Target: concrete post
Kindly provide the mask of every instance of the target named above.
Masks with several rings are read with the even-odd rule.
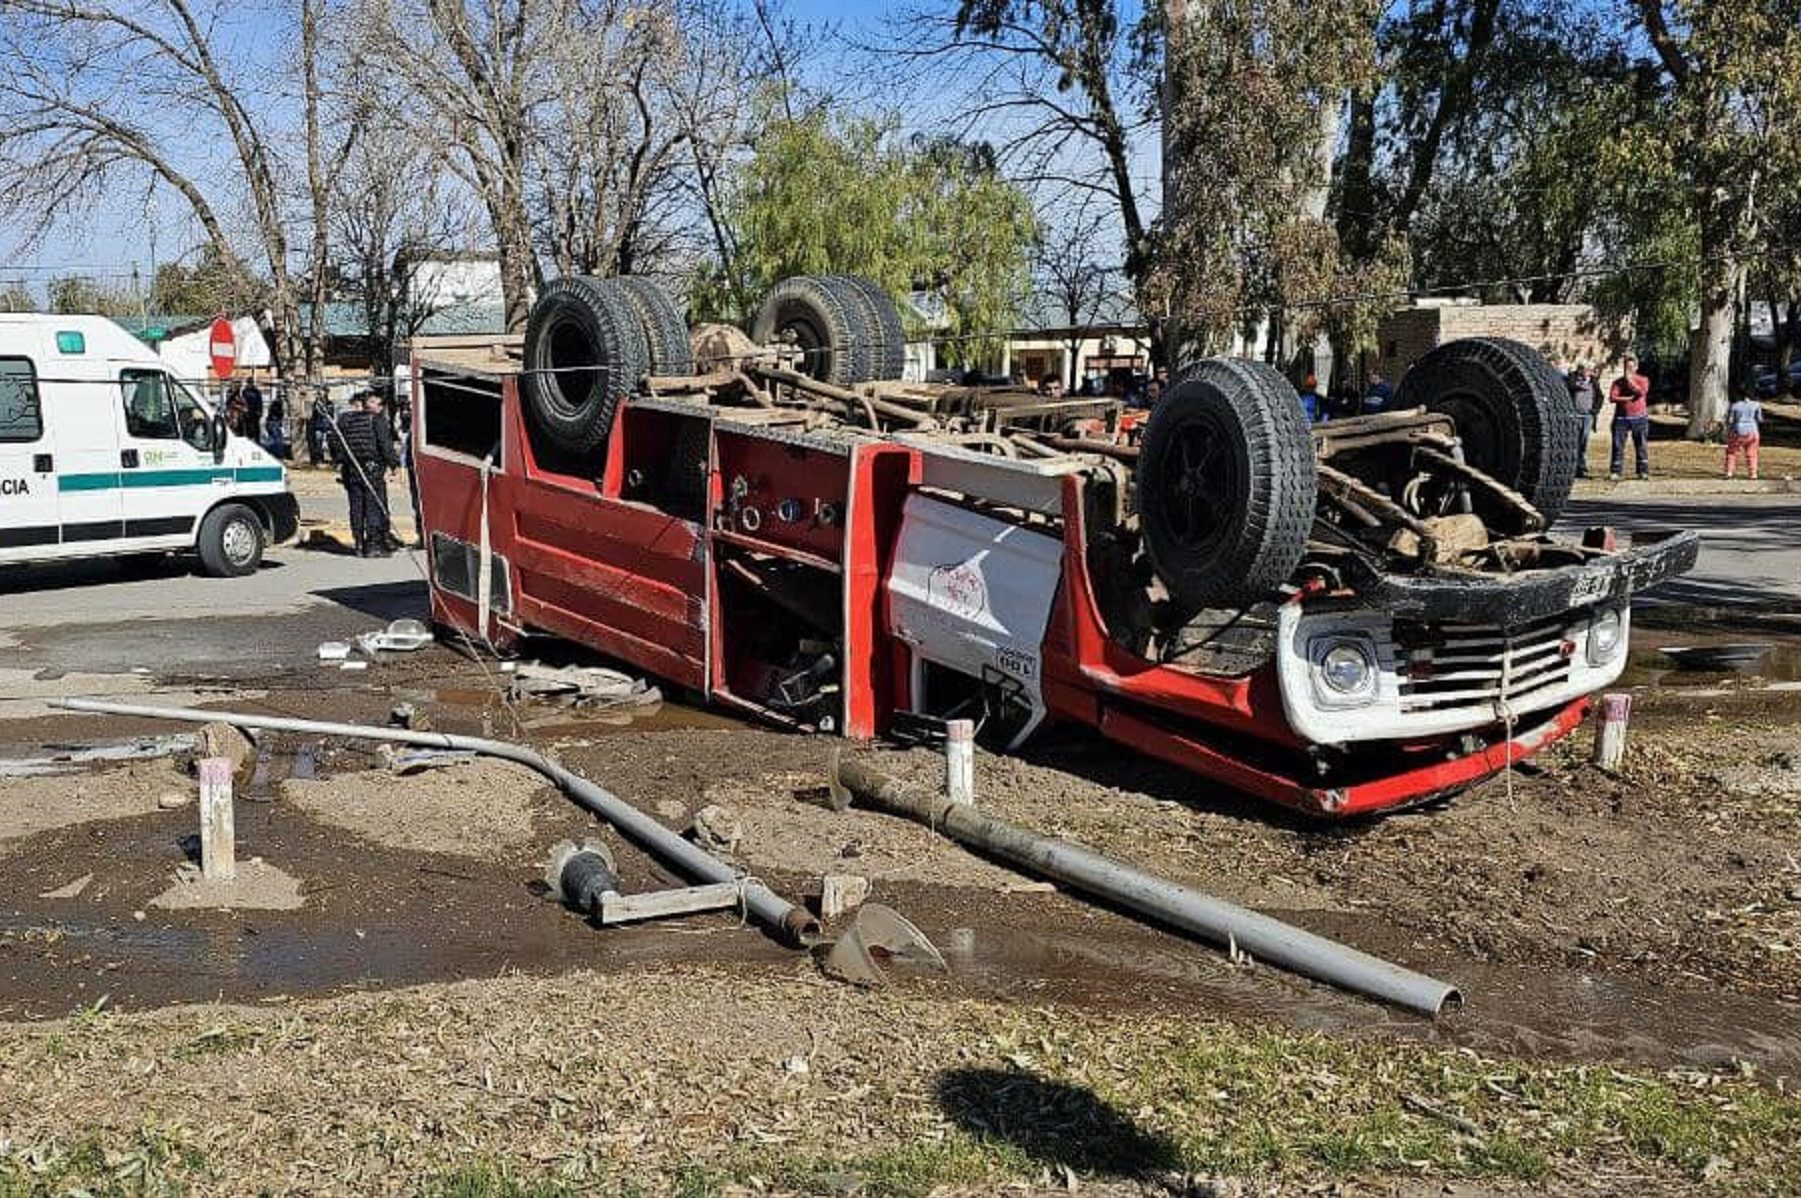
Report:
[[[1622,763],[1626,745],[1626,736],[1631,704],[1631,694],[1620,692],[1603,694],[1599,708],[1593,754],[1593,763],[1606,771],[1616,771]]]
[[[973,747],[974,725],[972,720],[963,719],[946,721],[946,795],[955,803],[974,805],[973,784]]]
[[[200,784],[199,801],[202,877],[209,881],[229,881],[235,879],[235,836],[233,802],[233,767],[230,758],[213,757],[198,762]]]

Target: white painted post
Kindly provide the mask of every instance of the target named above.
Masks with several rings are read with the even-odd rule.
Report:
[[[229,758],[215,757],[201,760],[198,764],[200,784],[199,802],[202,876],[205,880],[229,881],[235,878],[235,836],[233,802],[233,765]]]
[[[972,720],[963,719],[946,721],[946,794],[954,802],[973,805],[973,747],[974,725]]]
[[[1628,693],[1614,692],[1604,694],[1600,705],[1593,752],[1593,763],[1604,770],[1616,771],[1622,763],[1626,745],[1626,737],[1632,697]]]

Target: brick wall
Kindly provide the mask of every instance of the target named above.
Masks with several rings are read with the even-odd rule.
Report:
[[[1385,320],[1379,328],[1377,365],[1388,379],[1395,382],[1414,361],[1439,343],[1464,337],[1500,337],[1524,342],[1564,368],[1579,360],[1597,366],[1603,379],[1613,378],[1619,371],[1621,357],[1630,345],[1632,329],[1629,319],[1605,318],[1588,305],[1533,304],[1418,307],[1398,311]]]

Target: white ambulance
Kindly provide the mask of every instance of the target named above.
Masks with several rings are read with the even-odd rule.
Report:
[[[212,576],[241,576],[256,570],[267,545],[289,539],[298,529],[298,511],[283,465],[254,442],[226,432],[224,418],[168,372],[158,354],[107,317],[81,315],[0,314],[0,564],[192,550]]]

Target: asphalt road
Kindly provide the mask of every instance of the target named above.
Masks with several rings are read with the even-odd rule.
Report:
[[[425,564],[404,553],[383,559],[361,559],[347,554],[287,546],[271,550],[259,572],[241,579],[213,579],[195,573],[190,562],[175,557],[156,567],[126,569],[104,560],[43,566],[0,567],[0,637],[8,667],[104,673],[144,670],[156,675],[238,677],[315,664],[318,643],[374,629],[399,616],[426,615]]]
[[[1646,602],[1728,606],[1751,605],[1801,610],[1801,498],[1793,495],[1742,495],[1627,499],[1584,499],[1571,502],[1559,531],[1573,532],[1590,525],[1609,524],[1636,535],[1666,529],[1696,529],[1702,534],[1702,549],[1694,572],[1661,585],[1644,597]]]

